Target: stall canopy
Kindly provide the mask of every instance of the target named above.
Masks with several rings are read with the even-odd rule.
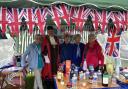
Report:
[[[121,57],[127,59],[127,55],[124,53],[127,53],[128,51],[127,47],[128,43],[127,37],[128,31],[127,32],[128,26],[128,1],[126,0],[0,0],[0,31],[1,29],[4,33],[8,31],[11,33],[11,36],[17,36],[20,32],[21,38],[20,40],[20,35],[17,42],[19,42],[17,48],[21,46],[21,48],[25,48],[22,52],[22,50],[19,52],[23,53],[29,43],[32,43],[27,39],[34,35],[29,35],[36,33],[35,30],[36,30],[40,31],[38,32],[44,35],[47,24],[49,24],[48,21],[53,22],[55,27],[60,31],[63,31],[62,24],[63,23],[65,23],[64,31],[66,29],[71,33],[77,31],[83,32],[82,39],[86,39],[88,34],[84,33],[87,30],[92,30],[98,32],[100,29],[100,33],[105,33],[111,30],[115,30],[115,28],[118,32],[123,31],[119,34],[117,33],[112,36],[114,40],[110,40],[110,42],[108,42],[104,43],[103,47],[105,48],[107,43],[110,43],[107,48],[111,48],[111,42],[113,47],[114,45],[114,49],[112,49],[112,51],[118,54],[116,57],[119,57],[119,49],[121,49]],[[119,36],[117,41],[116,43],[114,39],[118,36]],[[108,38],[105,39],[111,39],[111,35],[110,37],[107,36]],[[108,55],[112,56],[112,52],[111,55],[110,54]],[[31,37],[32,39],[35,37]],[[120,42],[122,43],[120,46]],[[120,41],[120,37],[121,37],[121,40]],[[122,39],[122,38],[126,38],[124,39]],[[21,41],[24,40],[24,42]],[[85,40],[82,41],[85,42]],[[123,33],[126,32],[125,34]],[[23,32],[23,37],[22,35]]]
[[[74,6],[88,5],[92,5],[97,7],[100,8],[107,8],[105,9],[112,7],[117,8],[128,9],[128,3],[127,5],[128,1],[126,0],[0,0],[0,6],[13,7],[19,7],[17,8],[22,7],[32,7],[45,5],[49,5],[57,3],[64,3]]]

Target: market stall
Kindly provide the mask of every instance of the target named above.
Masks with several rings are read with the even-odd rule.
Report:
[[[128,61],[127,63],[128,58],[127,54],[128,50],[128,46],[127,48],[128,42],[128,30],[127,32],[128,26],[128,9],[127,0],[114,0],[110,1],[106,0],[58,0],[60,1],[52,0],[11,0],[13,1],[8,0],[4,1],[5,0],[1,0],[0,3],[1,8],[0,9],[0,36],[1,38],[7,34],[8,34],[12,37],[8,37],[14,40],[15,44],[14,47],[15,51],[13,51],[12,57],[15,52],[15,55],[15,56],[23,54],[29,44],[33,42],[35,34],[41,33],[42,35],[47,34],[47,26],[49,25],[53,26],[56,29],[55,32],[59,39],[60,37],[60,42],[63,41],[63,35],[64,33],[68,33],[72,35],[72,36],[79,33],[82,37],[82,42],[87,44],[88,40],[88,36],[90,33],[94,33],[97,35],[97,39],[101,46],[102,46],[104,57],[105,55],[105,64],[107,65],[114,66],[114,69],[108,67],[108,71],[109,69],[114,71],[113,73],[118,75],[120,66],[121,67],[127,67]],[[93,86],[93,83],[91,84],[83,77],[81,81],[79,79],[77,82],[77,88],[85,89],[85,86],[89,88],[105,88],[100,84],[96,85],[98,86]],[[59,89],[66,89],[68,82],[69,82],[69,76],[65,76],[61,79],[65,81],[58,81],[57,76],[55,79],[54,77],[55,83],[55,84],[58,88]],[[13,58],[4,58],[2,53],[2,56],[0,56],[0,67],[7,64]],[[117,82],[119,83],[119,85],[115,83],[113,84],[109,84],[108,88],[111,89],[115,88],[119,88],[121,83]],[[11,46],[9,51],[12,50],[12,46]],[[7,60],[9,61],[4,62],[2,61]],[[110,78],[111,80],[112,78],[112,74]],[[3,43],[5,42],[7,41],[3,41]],[[122,64],[121,66],[121,62],[122,60]],[[3,54],[3,49],[2,52]]]

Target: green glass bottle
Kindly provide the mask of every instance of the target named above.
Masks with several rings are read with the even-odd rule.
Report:
[[[109,75],[106,68],[106,65],[104,65],[102,72],[102,85],[106,87],[108,86],[109,82]]]

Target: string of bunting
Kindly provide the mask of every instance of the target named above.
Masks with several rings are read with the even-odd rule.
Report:
[[[1,7],[0,10],[0,24],[2,32],[5,33],[8,26],[10,28],[10,32],[13,34],[18,34],[20,31],[20,27],[23,25],[29,29],[29,33],[31,34],[33,32],[34,26],[38,26],[38,27],[40,30],[41,34],[44,34],[44,30],[46,25],[46,21],[50,18],[47,18],[50,16],[57,27],[57,29],[61,29],[62,18],[65,21],[68,26],[70,26],[72,22],[76,26],[76,30],[82,31],[83,30],[95,30],[97,31],[100,27],[101,31],[101,32],[105,32],[105,29],[107,29],[107,24],[108,24],[110,19],[112,19],[113,22],[118,30],[120,30],[120,28],[127,29],[128,21],[128,11],[112,11],[100,10],[88,8],[85,6],[76,7],[65,5],[67,4],[59,4],[57,5],[52,5],[48,7],[36,8],[9,8]],[[27,25],[24,25],[25,24]]]

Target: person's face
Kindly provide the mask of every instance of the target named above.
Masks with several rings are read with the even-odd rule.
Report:
[[[48,35],[53,36],[54,36],[54,30],[48,30]]]
[[[35,43],[37,44],[41,44],[42,41],[40,36],[36,36],[35,39]]]
[[[93,43],[95,41],[95,37],[93,36],[92,36],[88,38],[88,42],[91,43]]]
[[[70,40],[69,37],[65,37],[64,40],[65,43],[69,43]]]
[[[80,43],[81,39],[81,37],[76,37],[75,41],[77,42],[75,43]]]

